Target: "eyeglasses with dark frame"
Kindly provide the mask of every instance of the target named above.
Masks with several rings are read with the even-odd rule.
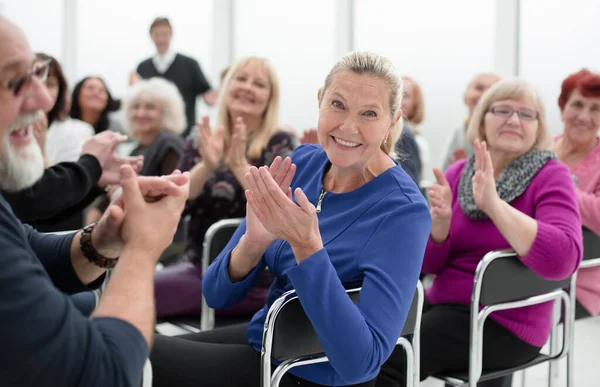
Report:
[[[6,85],[7,88],[13,91],[14,96],[18,96],[22,90],[24,86],[28,84],[34,77],[40,82],[44,82],[47,78],[51,61],[52,60],[48,59],[40,64],[34,66],[34,68],[27,73],[16,77],[8,82]]]
[[[519,119],[525,121],[536,121],[539,117],[539,112],[532,109],[527,108],[515,109],[510,106],[506,105],[500,105],[498,106],[492,106],[488,111],[499,117],[508,119],[516,112],[517,112]]]

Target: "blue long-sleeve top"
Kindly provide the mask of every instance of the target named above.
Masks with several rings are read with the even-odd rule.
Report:
[[[59,235],[41,234],[17,220],[7,202],[0,194],[0,344],[0,384],[10,386],[140,386],[143,364],[148,356],[148,347],[141,333],[129,323],[115,318],[88,318],[81,313],[70,294],[85,291],[98,286],[103,282],[103,276],[87,286],[82,284],[72,266],[70,256],[70,248],[74,234]]]
[[[260,262],[244,280],[233,284],[227,272],[231,252],[245,232],[245,220],[240,226],[225,249],[207,271],[203,279],[203,292],[209,306],[217,309],[226,308],[240,302],[267,265],[275,277],[266,306],[256,313],[247,329],[247,339],[257,352],[261,349],[263,328],[266,315],[273,302],[286,291],[295,289],[302,304],[328,357],[329,362],[295,368],[289,372],[315,383],[334,386],[361,383],[376,377],[382,365],[390,355],[400,334],[412,302],[431,225],[428,207],[418,188],[399,165],[389,169],[358,189],[345,193],[325,193],[318,218],[324,248],[298,264],[288,243],[279,239],[266,251]],[[316,204],[323,186],[323,176],[330,163],[321,146],[305,145],[296,149],[291,156],[298,168],[291,187],[301,187],[311,202]],[[344,284],[363,282],[359,302],[355,305],[346,294]]]

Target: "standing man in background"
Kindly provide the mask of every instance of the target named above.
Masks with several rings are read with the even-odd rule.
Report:
[[[202,95],[205,103],[210,106],[214,105],[218,97],[218,93],[212,90],[197,61],[191,58],[171,50],[170,45],[172,37],[172,26],[167,18],[159,17],[154,20],[150,28],[150,35],[157,49],[156,55],[141,62],[137,68],[137,73],[141,78],[146,79],[153,77],[162,77],[174,83],[183,97],[186,107],[187,127],[181,135],[186,138],[196,121],[196,97]],[[130,83],[135,82],[136,74],[130,78]]]

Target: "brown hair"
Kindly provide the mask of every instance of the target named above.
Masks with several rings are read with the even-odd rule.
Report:
[[[411,116],[405,116],[405,118],[410,124],[418,125],[422,123],[424,119],[424,99],[421,87],[415,80],[407,76],[403,76],[402,80],[411,82],[413,86],[413,97],[415,105],[414,111]]]
[[[162,26],[168,26],[172,31],[172,27],[168,18],[164,17],[157,17],[151,24],[149,32],[152,33],[152,31],[155,27]]]

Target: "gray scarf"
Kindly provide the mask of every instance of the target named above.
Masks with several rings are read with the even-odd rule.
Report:
[[[510,203],[523,194],[533,178],[544,165],[550,160],[558,160],[553,152],[549,151],[531,151],[512,161],[509,165],[505,167],[496,183],[496,189],[499,196],[505,202]],[[488,219],[487,215],[477,207],[474,200],[472,182],[475,171],[475,157],[471,156],[467,162],[462,172],[458,189],[459,201],[462,210],[467,217],[474,220],[481,219]]]

